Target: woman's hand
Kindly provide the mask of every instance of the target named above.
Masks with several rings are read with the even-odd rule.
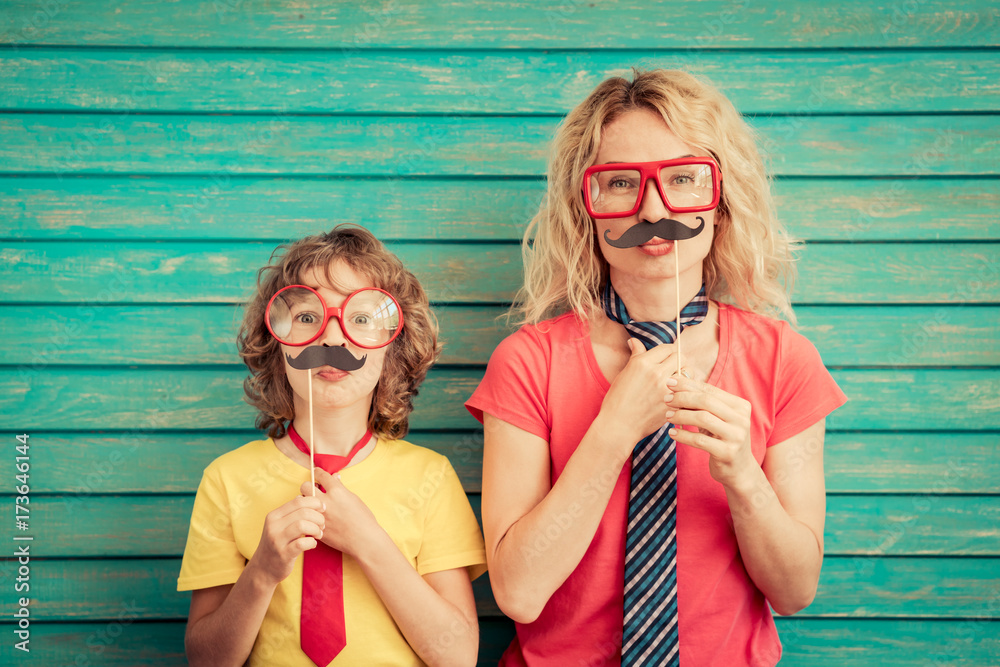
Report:
[[[623,443],[628,443],[630,448],[643,438],[656,431],[666,423],[665,413],[669,409],[666,400],[671,391],[667,383],[673,370],[667,362],[677,347],[673,344],[663,344],[646,351],[639,339],[629,338],[628,343],[631,355],[624,369],[617,375],[603,401],[600,416],[613,419],[616,432],[630,434],[628,438],[622,438]]]
[[[321,540],[330,547],[354,555],[379,527],[377,520],[372,512],[360,498],[344,486],[338,475],[332,475],[318,467],[314,469],[317,486],[315,497],[324,503],[323,515],[326,526],[322,533]],[[307,481],[302,486],[300,490],[305,495],[312,495],[312,483]]]
[[[710,454],[709,470],[712,478],[726,487],[733,487],[750,478],[752,473],[760,468],[753,456],[750,443],[751,423],[751,405],[749,401],[726,392],[712,385],[682,376],[669,378],[666,383],[673,393],[667,402],[668,409],[666,419],[676,425],[697,427],[696,431],[672,427],[669,434],[675,441],[701,449]]]
[[[266,516],[260,542],[248,565],[259,570],[267,583],[275,585],[286,578],[292,571],[295,559],[302,552],[315,548],[324,531],[325,522],[321,498],[315,497],[299,496],[272,511]]]

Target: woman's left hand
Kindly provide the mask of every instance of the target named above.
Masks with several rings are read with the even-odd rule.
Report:
[[[365,543],[365,539],[378,529],[377,519],[368,507],[359,497],[344,486],[338,475],[332,475],[318,467],[314,471],[317,487],[315,495],[325,503],[324,515],[325,525],[321,541],[331,547],[352,555]],[[302,484],[300,490],[303,495],[308,496],[312,494],[312,483],[308,481]]]
[[[675,441],[701,449],[709,453],[710,457],[709,467],[711,476],[725,487],[737,487],[742,480],[752,479],[751,473],[760,467],[752,453],[750,440],[752,407],[749,401],[703,382],[682,376],[675,376],[666,382],[674,394],[668,401],[667,421],[679,426],[695,426],[697,431],[675,428],[671,429],[670,435]]]

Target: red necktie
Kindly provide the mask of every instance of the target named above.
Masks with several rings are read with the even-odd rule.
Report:
[[[317,666],[325,667],[346,647],[346,633],[344,612],[342,552],[319,542],[316,548],[303,552],[303,582],[300,627],[300,647]],[[346,457],[317,453],[313,454],[316,465],[332,475],[346,466],[351,460],[368,442],[372,434],[369,429],[355,445]],[[309,447],[290,424],[288,433],[296,447],[308,455]]]

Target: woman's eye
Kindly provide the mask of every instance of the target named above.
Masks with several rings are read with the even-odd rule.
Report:
[[[625,188],[632,187],[632,183],[628,179],[622,178],[614,178],[608,183],[609,187],[615,189]]]

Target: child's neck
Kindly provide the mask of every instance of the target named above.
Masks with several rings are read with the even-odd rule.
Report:
[[[367,431],[367,413],[361,413],[356,410],[345,413],[336,413],[315,411],[313,417],[313,437],[310,436],[308,408],[298,411],[293,424],[298,435],[318,454],[329,454],[346,457]]]

